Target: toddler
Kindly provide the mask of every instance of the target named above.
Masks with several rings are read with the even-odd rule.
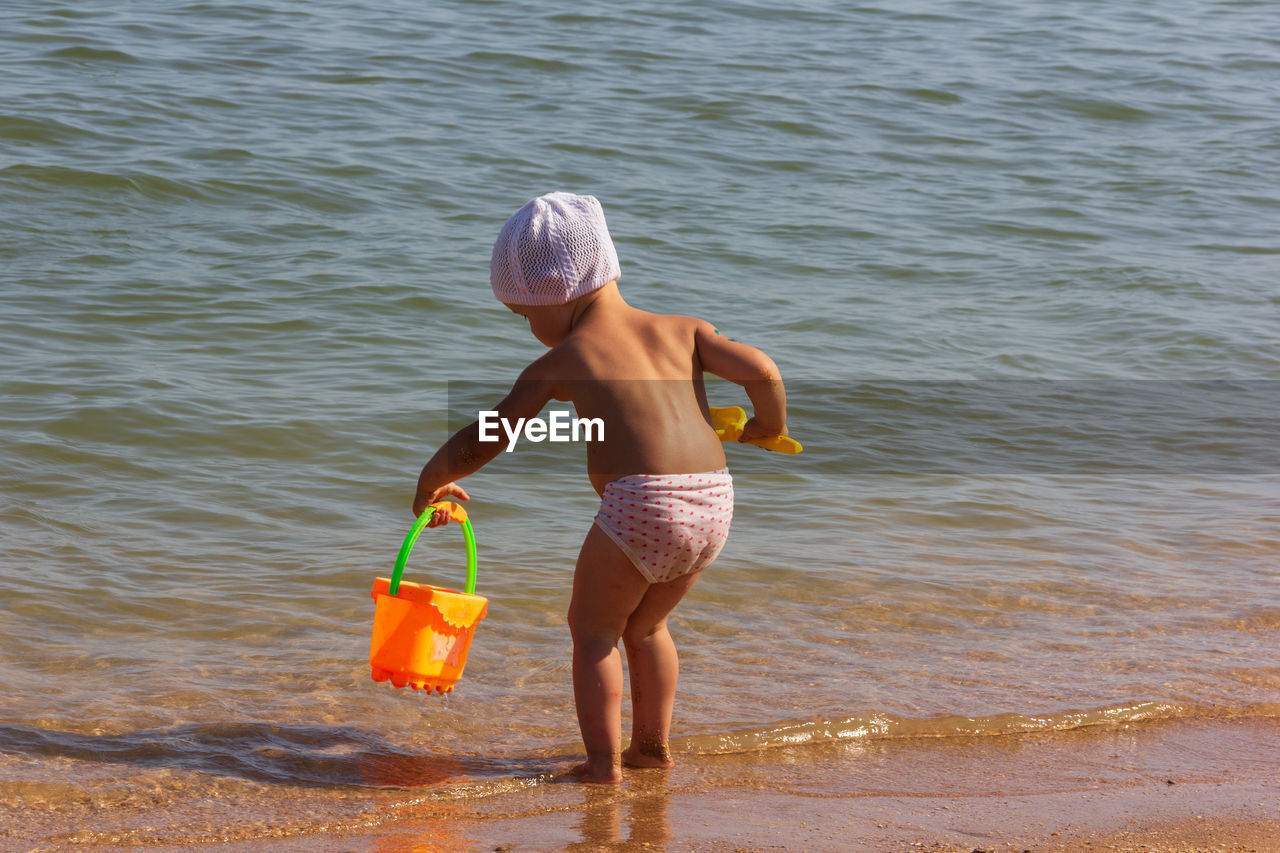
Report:
[[[494,296],[529,323],[531,333],[550,349],[525,368],[496,410],[509,423],[537,416],[549,400],[571,401],[579,417],[604,422],[603,439],[587,443],[588,478],[603,500],[577,558],[568,617],[573,643],[573,685],[586,761],[571,772],[583,782],[620,782],[622,767],[669,767],[672,763],[668,742],[678,671],[677,655],[666,618],[724,546],[733,512],[733,489],[722,446],[710,423],[702,374],[709,372],[743,386],[755,410],[740,440],[786,434],[785,394],[778,368],[763,352],[723,336],[707,321],[682,316],[654,314],[629,306],[618,289],[619,263],[599,202],[592,196],[552,193],[530,201],[508,220],[495,242],[489,273]],[[507,441],[482,441],[478,420],[454,434],[421,470],[413,507],[416,516],[434,501],[470,497],[455,481],[475,472],[507,447]],[[631,742],[621,749],[622,667],[618,639],[627,653],[633,713]],[[431,526],[449,522],[448,512],[437,512]]]

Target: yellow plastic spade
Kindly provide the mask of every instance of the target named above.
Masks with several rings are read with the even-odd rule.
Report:
[[[713,427],[722,442],[735,442],[740,439],[748,419],[746,412],[742,407],[734,406],[732,407],[709,407]],[[797,454],[803,451],[802,444],[788,436],[773,436],[753,439],[746,442],[771,451],[789,454]]]

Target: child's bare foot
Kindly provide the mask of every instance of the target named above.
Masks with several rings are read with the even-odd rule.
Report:
[[[588,761],[575,766],[569,771],[569,775],[577,781],[585,783],[610,784],[619,784],[622,779],[621,768],[615,763],[611,762],[601,767],[593,766],[592,762]]]
[[[622,762],[624,766],[631,768],[672,768],[674,764],[669,748],[664,744],[644,744],[638,745],[633,742],[622,754]]]

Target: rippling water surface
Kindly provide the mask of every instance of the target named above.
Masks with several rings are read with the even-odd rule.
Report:
[[[1185,717],[1280,714],[1280,499],[1277,193],[1280,27],[1268,3],[795,3],[577,4],[494,3],[8,3],[0,19],[0,806],[46,814],[50,830],[147,840],[139,814],[169,813],[160,841],[255,835],[255,820],[301,834],[379,809],[380,821],[424,795],[448,801],[538,781],[577,751],[564,621],[572,559],[595,508],[579,447],[523,446],[470,481],[482,591],[492,599],[458,692],[444,700],[371,683],[366,664],[373,576],[387,573],[404,532],[416,469],[447,435],[451,390],[501,389],[541,347],[489,294],[486,265],[497,228],[527,198],[557,188],[600,196],[622,259],[622,291],[640,308],[700,315],[772,354],[789,380],[798,458],[730,447],[739,501],[731,543],[673,620],[684,664],[675,745],[687,757],[816,740],[1014,732]],[[409,572],[420,580],[460,583],[462,543],[451,528],[423,538]],[[716,385],[714,403],[741,403],[731,386]]]

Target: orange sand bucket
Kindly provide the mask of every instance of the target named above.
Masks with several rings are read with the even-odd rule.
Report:
[[[377,682],[390,681],[397,689],[405,686],[443,693],[450,692],[462,674],[476,624],[487,614],[487,599],[473,594],[476,581],[476,555],[473,531],[465,510],[453,502],[441,502],[430,506],[416,521],[403,543],[390,579],[376,578],[372,591],[375,608],[370,654],[371,677]],[[460,522],[466,544],[467,566],[466,592],[461,592],[401,580],[408,556],[419,535],[438,508],[447,508],[453,520]]]

